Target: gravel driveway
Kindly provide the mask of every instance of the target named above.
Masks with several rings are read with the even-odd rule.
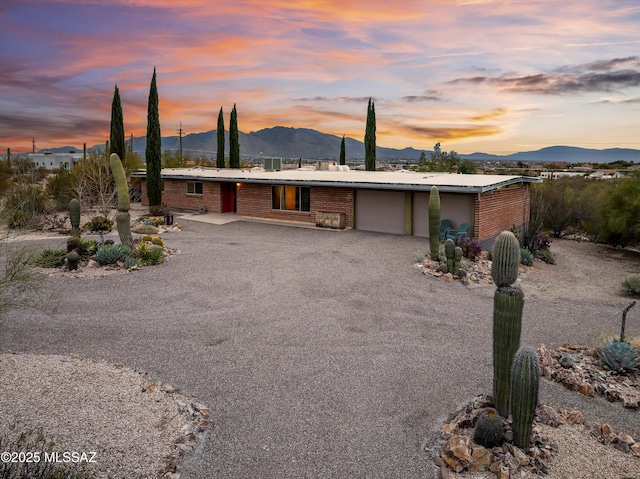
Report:
[[[128,274],[83,280],[53,276],[47,283],[61,293],[60,309],[53,317],[26,312],[5,320],[0,351],[76,354],[147,371],[197,397],[212,408],[213,427],[198,449],[180,465],[181,478],[437,478],[437,473],[427,449],[434,445],[440,425],[450,413],[477,394],[491,391],[491,324],[494,287],[471,289],[420,274],[414,266],[414,251],[428,251],[428,239],[352,231],[331,231],[238,221],[223,226],[184,220],[182,233],[164,236],[168,246],[182,250],[167,263]],[[586,344],[591,327],[603,324],[616,327],[625,299],[547,299],[541,294],[526,300],[522,343],[555,347],[564,343]],[[638,415],[593,398],[588,400],[554,385],[544,384],[540,401],[569,408],[578,407],[611,423],[631,426],[630,434],[640,434]],[[628,334],[640,334],[640,325],[628,325]]]

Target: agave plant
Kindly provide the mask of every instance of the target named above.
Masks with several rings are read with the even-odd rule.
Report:
[[[101,265],[115,264],[127,251],[121,244],[107,244],[98,249],[95,256],[97,262]]]
[[[637,348],[632,346],[627,341],[620,341],[614,338],[605,344],[597,353],[600,360],[604,366],[613,371],[622,374],[634,371],[640,367],[640,356]]]

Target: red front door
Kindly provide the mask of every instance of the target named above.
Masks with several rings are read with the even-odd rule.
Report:
[[[236,183],[221,183],[221,197],[222,211],[223,213],[230,212],[236,212]]]

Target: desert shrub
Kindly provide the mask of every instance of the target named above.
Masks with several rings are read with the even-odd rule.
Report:
[[[533,259],[534,259],[533,255],[529,250],[525,248],[521,248],[521,252],[520,263],[527,266],[532,266],[533,264]]]
[[[458,239],[458,246],[462,247],[464,257],[471,259],[474,259],[481,254],[482,250],[482,243],[476,238],[472,238],[467,236],[463,236]]]
[[[84,260],[88,259],[91,256],[96,253],[98,246],[98,242],[90,239],[80,238],[79,243],[78,249],[78,253],[81,259]]]
[[[538,249],[547,249],[547,251],[550,247],[552,242],[551,238],[547,235],[543,233],[538,233],[536,240]]]
[[[41,216],[46,213],[52,211],[52,205],[43,187],[38,184],[24,183],[17,183],[12,186],[8,192],[2,207],[2,216],[7,220],[9,228],[37,228],[40,222]]]
[[[625,290],[629,295],[634,296],[640,297],[640,274],[635,274],[637,275],[632,275],[626,278],[623,282],[623,286]]]
[[[83,227],[88,230],[92,232],[104,232],[104,231],[108,232],[112,231],[113,222],[105,216],[99,215],[93,217],[90,221],[86,223]]]
[[[164,258],[164,251],[162,247],[153,245],[153,246],[143,242],[139,244],[136,250],[136,255],[140,260],[140,264],[147,266],[159,264],[163,262]]]
[[[69,170],[69,169],[63,166],[58,170],[56,174],[50,177],[47,181],[46,188],[47,192],[54,200],[56,209],[60,211],[68,209],[69,201],[75,197],[75,177]]]
[[[132,228],[132,232],[138,234],[156,234],[160,231],[159,230],[156,226],[143,224],[139,224]]]
[[[11,440],[4,436],[0,436],[0,450],[5,454],[31,453],[32,462],[17,462],[3,461],[0,465],[0,479],[20,479],[24,478],[43,479],[92,479],[95,477],[82,469],[78,462],[68,467],[49,461],[45,461],[45,452],[51,454],[56,449],[54,443],[47,441],[40,428],[36,431],[30,430],[18,434],[14,432],[17,427],[15,423],[8,427],[15,439]]]
[[[34,261],[34,265],[44,268],[56,268],[62,266],[64,263],[65,257],[67,253],[64,249],[45,249],[37,255]]]
[[[536,257],[548,264],[555,265],[556,263],[555,259],[552,253],[549,249],[543,248],[545,249],[539,249],[536,253]]]

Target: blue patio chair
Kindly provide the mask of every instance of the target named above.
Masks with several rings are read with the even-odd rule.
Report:
[[[441,240],[444,240],[452,226],[452,224],[451,220],[447,219],[443,219],[440,223],[440,230],[439,235]]]
[[[456,245],[459,238],[468,235],[471,226],[467,223],[462,223],[459,229],[457,230],[450,229],[446,235],[446,239],[452,239]]]

